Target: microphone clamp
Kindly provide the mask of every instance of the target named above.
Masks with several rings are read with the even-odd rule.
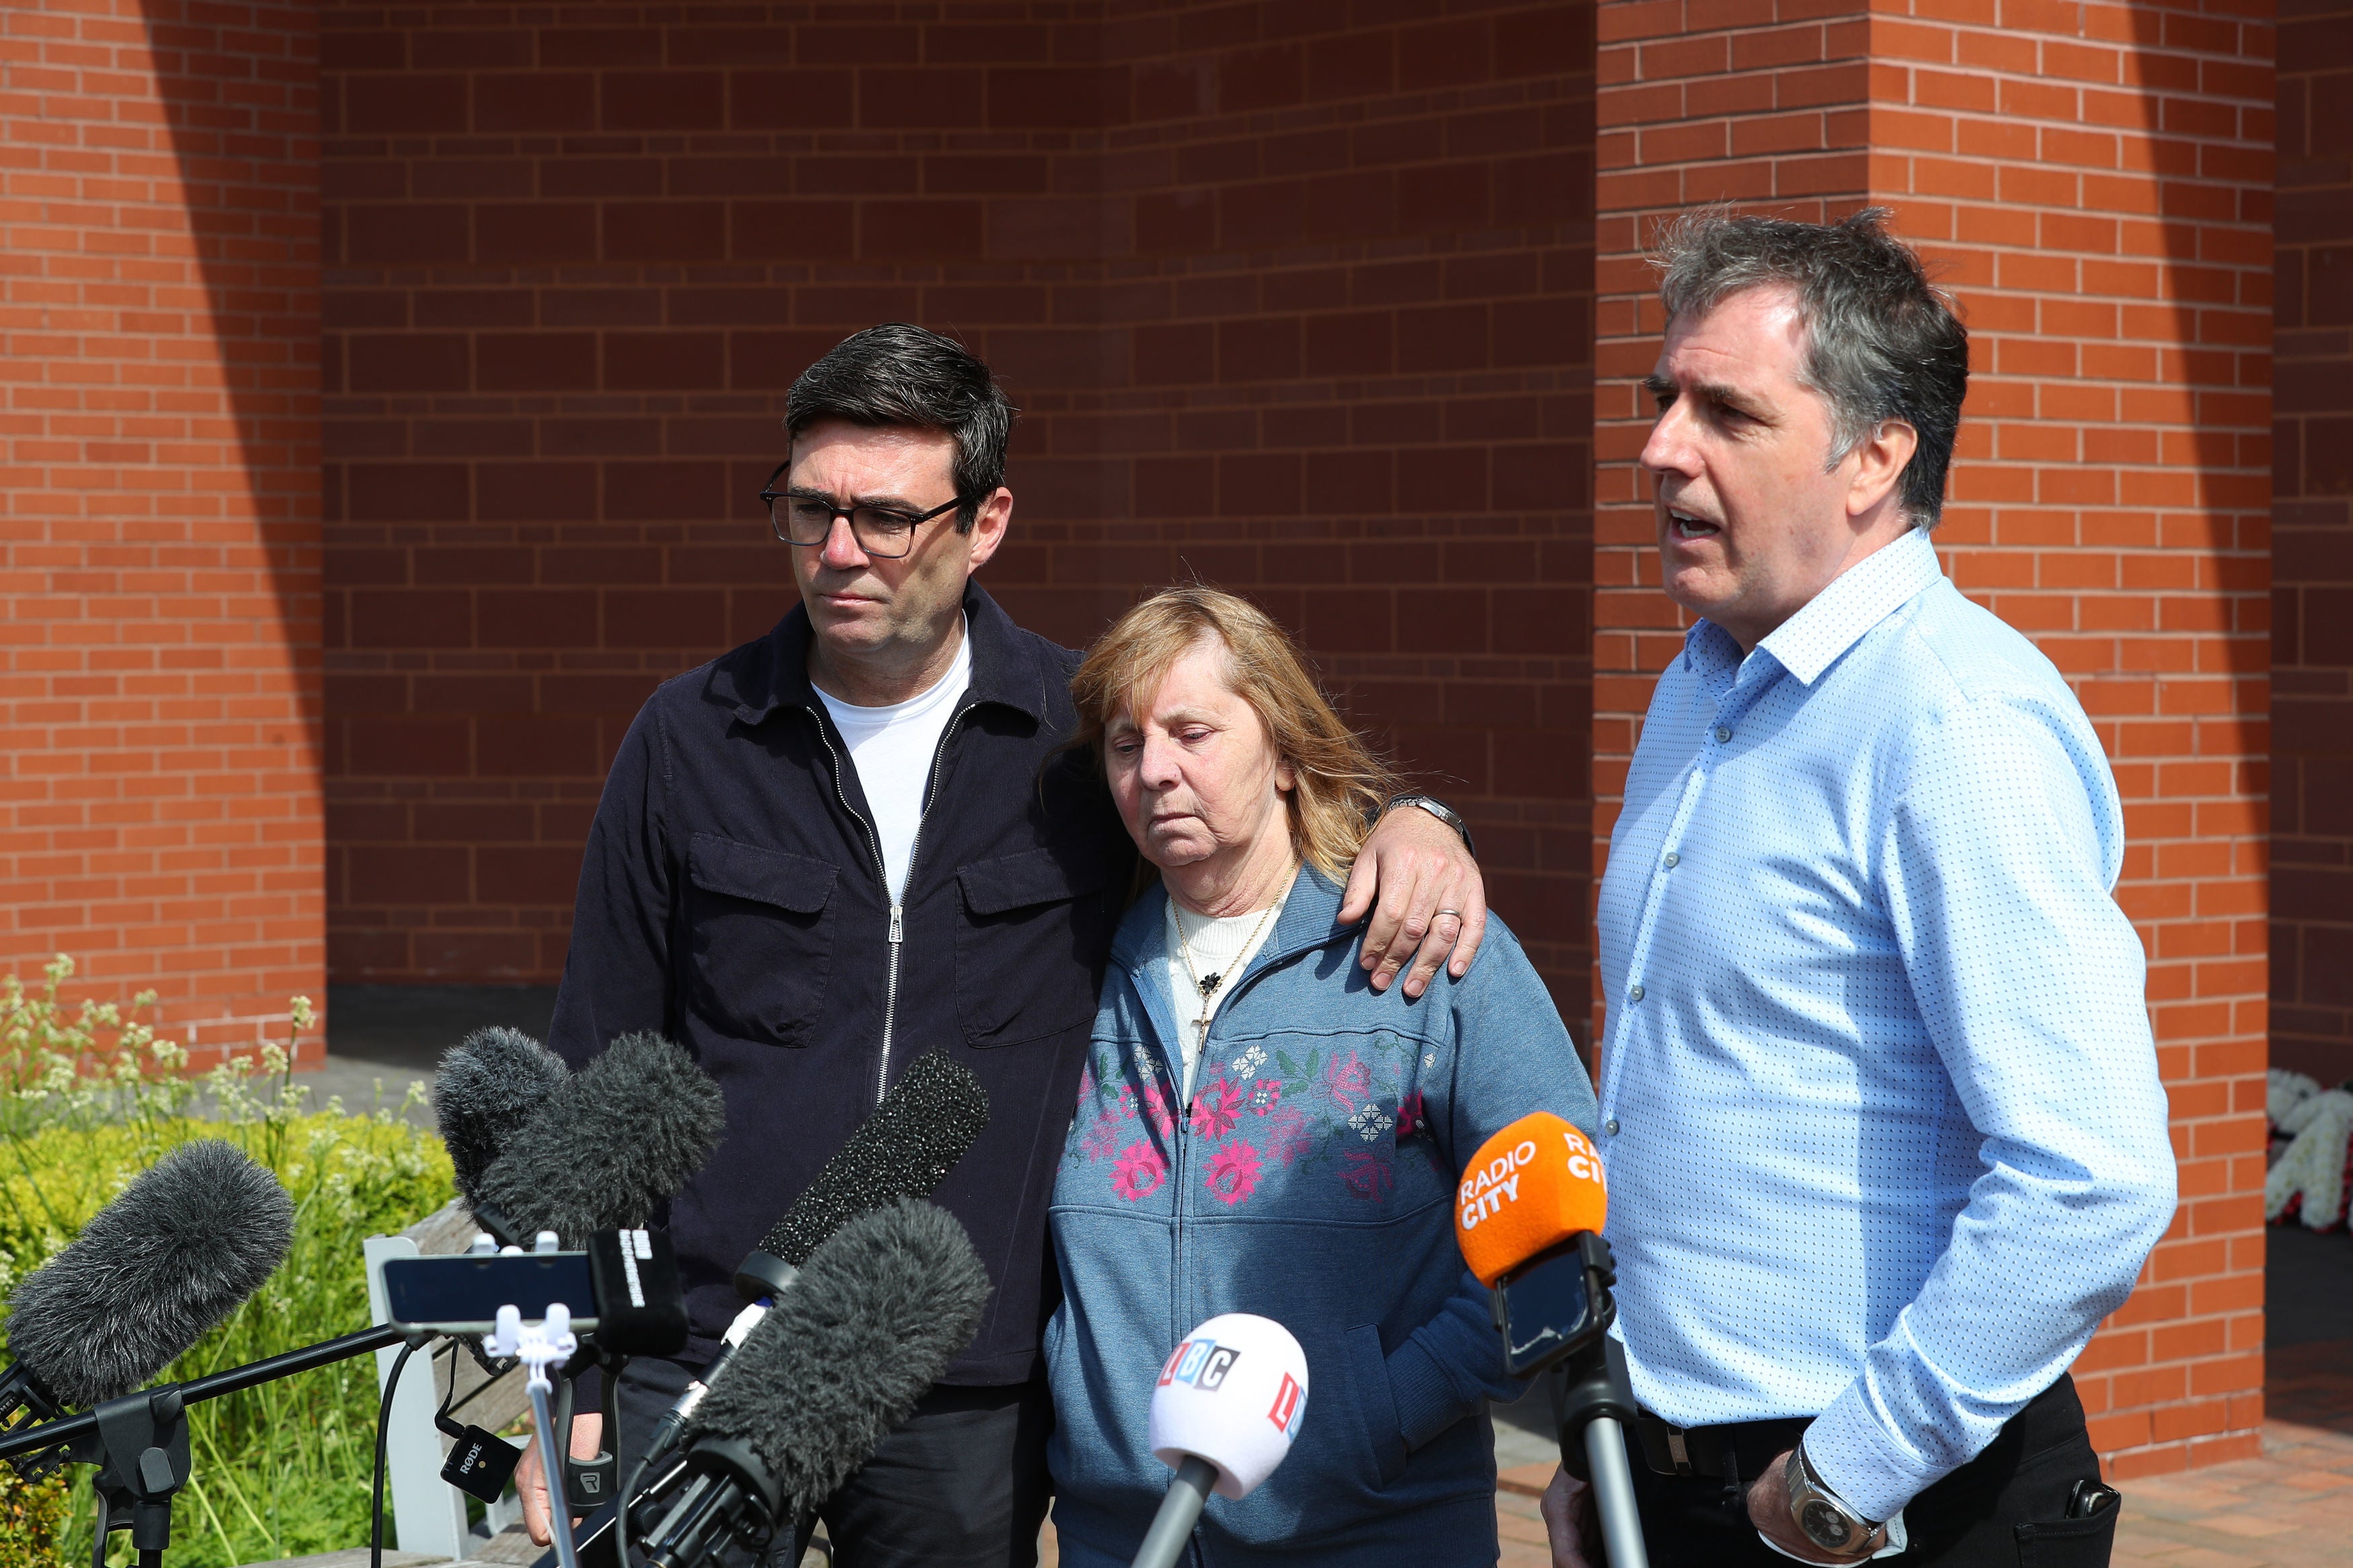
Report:
[[[1497,1279],[1489,1290],[1493,1320],[1503,1336],[1507,1373],[1518,1377],[1542,1372],[1589,1344],[1614,1323],[1616,1310],[1610,1291],[1615,1283],[1614,1260],[1606,1239],[1596,1231],[1582,1231]]]

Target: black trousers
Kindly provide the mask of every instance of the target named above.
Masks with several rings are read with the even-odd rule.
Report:
[[[934,1386],[910,1417],[886,1437],[872,1458],[820,1510],[839,1568],[1035,1568],[1036,1545],[1050,1496],[1045,1455],[1051,1419],[1050,1399],[1042,1381],[1016,1386],[979,1388]],[[632,1363],[620,1382],[619,1405],[626,1463],[643,1454],[653,1427],[686,1385],[691,1372],[675,1362],[643,1360]],[[765,1559],[775,1568],[794,1568],[801,1555],[799,1543],[779,1542]],[[729,1562],[748,1566],[751,1558],[739,1551]]]
[[[2072,1379],[2064,1374],[2005,1426],[1986,1451],[1917,1495],[1903,1510],[1911,1547],[1905,1554],[1883,1561],[1896,1568],[2106,1568],[2121,1502],[2087,1520],[2063,1517],[2077,1481],[2099,1479],[2099,1468]],[[1663,1475],[1652,1470],[1630,1430],[1630,1459],[1650,1563],[1657,1568],[1790,1568],[1790,1561],[1759,1540],[1744,1505],[1728,1496],[1726,1477]],[[1753,1422],[1714,1430],[1729,1436],[1739,1460],[1741,1493],[1772,1458],[1794,1446],[1806,1421]]]

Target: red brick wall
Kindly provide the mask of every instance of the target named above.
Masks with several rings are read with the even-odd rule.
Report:
[[[2335,1082],[2353,1077],[2353,8],[2341,0],[2285,0],[2280,8],[2279,157],[2278,176],[2274,584],[2276,609],[2273,651],[2277,698],[2273,783],[2273,1062]]]
[[[2105,739],[2126,804],[2131,847],[2119,895],[2150,952],[2149,1000],[2181,1158],[2182,1208],[2136,1292],[2076,1368],[2096,1438],[2116,1474],[2138,1474],[2255,1453],[2261,1409],[2262,1121],[2265,977],[2263,840],[2268,785],[2271,31],[2261,5],[2047,5],[2041,0],[1899,0],[1832,9],[1792,0],[1607,0],[1600,9],[1596,727],[1597,833],[1606,837],[1651,682],[1679,644],[1678,615],[1659,592],[1646,487],[1633,463],[1647,420],[1630,380],[1650,367],[1662,323],[1639,257],[1648,221],[1684,205],[1718,198],[1815,218],[1880,201],[1945,268],[1972,327],[1974,378],[1939,550],[1961,587],[2029,634],[2067,673]]]
[[[0,18],[0,968],[32,978],[48,953],[69,952],[83,966],[68,994],[115,995],[153,984],[175,1033],[198,1047],[243,1043],[297,991],[322,997],[324,936],[319,785],[316,26],[307,6],[234,0],[24,0]]]
[[[749,6],[722,24],[621,5],[566,10],[561,26],[495,5],[427,15],[336,5],[326,11],[329,642],[333,957],[339,979],[550,979],[561,966],[576,856],[607,757],[652,682],[766,628],[793,598],[751,496],[776,457],[785,386],[842,332],[894,316],[956,332],[991,361],[1026,412],[1014,444],[1015,538],[983,579],[1029,626],[1082,642],[1143,587],[1190,571],[1258,595],[1303,634],[1358,714],[1472,811],[1504,910],[1583,1011],[1590,47],[1579,8],[1427,4],[1349,29],[1339,8],[1307,5],[1177,5],[1120,21],[1015,5],[967,25],[918,6],[855,24],[807,22],[803,6]]]

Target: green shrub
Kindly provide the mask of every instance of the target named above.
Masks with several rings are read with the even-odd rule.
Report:
[[[337,1101],[312,1111],[281,1047],[266,1047],[203,1079],[213,1114],[198,1117],[197,1086],[179,1077],[179,1047],[129,1021],[152,994],[128,1007],[89,1005],[69,1016],[55,994],[71,966],[58,960],[42,994],[29,994],[10,976],[0,994],[0,1285],[4,1292],[58,1250],[136,1174],[170,1149],[195,1137],[228,1138],[276,1173],[295,1201],[297,1218],[290,1256],[263,1289],[162,1375],[185,1380],[364,1329],[369,1321],[361,1239],[400,1230],[441,1205],[453,1193],[449,1163],[438,1139],[401,1117],[408,1103],[348,1115]],[[359,1545],[366,1540],[377,1394],[374,1356],[363,1356],[189,1408],[194,1477],[176,1501],[169,1561],[180,1568],[214,1568]],[[39,1488],[0,1489],[0,1568],[23,1562],[89,1561],[95,1512],[84,1467],[77,1467],[64,1542]],[[308,1026],[309,1003],[295,998],[295,1031]],[[116,1561],[129,1562],[128,1537],[117,1536]]]
[[[53,1473],[28,1479],[18,1476],[14,1469],[0,1464],[0,1568],[52,1568],[65,1552],[62,1542],[70,1505],[68,1475]]]

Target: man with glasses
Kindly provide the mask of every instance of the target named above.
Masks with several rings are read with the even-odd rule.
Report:
[[[625,1464],[738,1310],[733,1270],[917,1055],[944,1046],[980,1078],[992,1100],[988,1130],[939,1191],[977,1246],[995,1288],[975,1342],[823,1514],[840,1564],[1029,1565],[1048,1499],[1039,1334],[1059,1296],[1043,1236],[1046,1204],[1071,1117],[1108,945],[1131,887],[1134,853],[1102,781],[1065,742],[1075,723],[1067,680],[1080,656],[1018,628],[972,578],[1003,543],[1014,508],[1002,464],[1014,412],[983,363],[955,342],[913,326],[888,323],[851,335],[801,376],[786,400],[790,454],[762,490],[802,601],[768,636],[664,685],[638,714],[613,764],[587,845],[552,1045],[576,1066],[627,1031],[657,1030],[685,1044],[727,1091],[728,1130],[718,1153],[669,1207],[694,1330],[682,1363],[638,1363],[621,1388]],[[1441,961],[1467,971],[1484,927],[1481,880],[1451,812],[1419,796],[1387,814],[1360,859],[1342,920],[1372,918],[1361,952],[1372,984],[1420,994]],[[535,1537],[546,1523],[534,1471],[523,1479]],[[579,1418],[574,1451],[596,1452],[599,1418]]]

